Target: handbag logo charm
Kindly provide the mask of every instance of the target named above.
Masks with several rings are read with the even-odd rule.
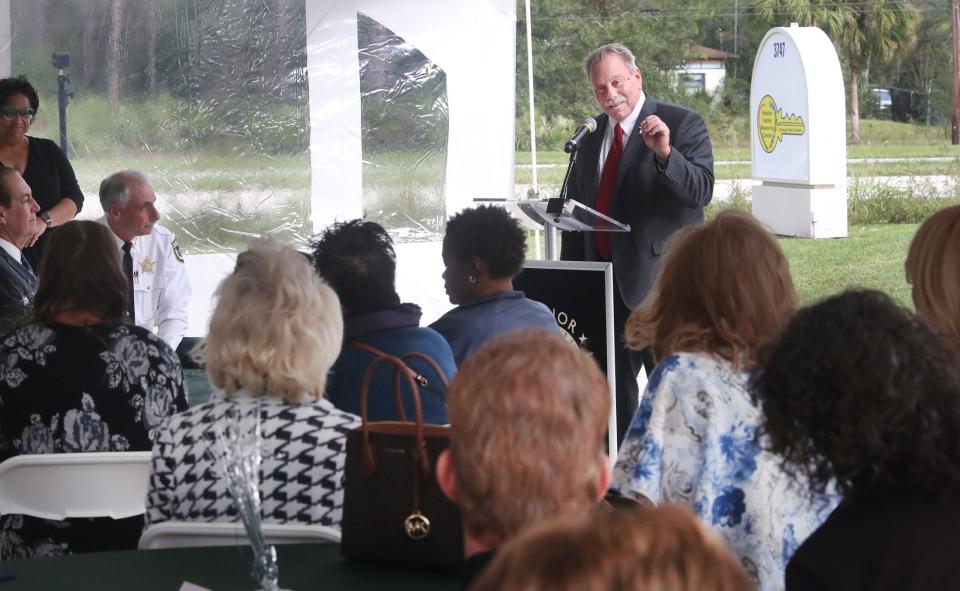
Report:
[[[415,540],[419,540],[424,538],[430,533],[430,520],[419,511],[416,511],[407,517],[404,522],[404,527],[406,532],[409,537]]]

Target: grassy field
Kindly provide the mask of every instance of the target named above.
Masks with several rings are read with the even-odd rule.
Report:
[[[876,225],[850,226],[848,239],[814,240],[783,238],[779,241],[789,261],[791,272],[802,304],[809,304],[850,287],[865,287],[881,290],[912,309],[910,288],[905,279],[903,265],[909,245],[917,228],[918,224]]]
[[[869,163],[848,163],[848,176],[854,178],[896,176],[937,175],[960,176],[960,157],[945,161],[916,161]],[[750,179],[751,175],[751,165],[747,162],[728,164],[718,164],[714,166],[715,179],[720,180]],[[538,183],[542,186],[560,186],[565,170],[564,165],[551,168],[538,168]],[[530,168],[517,168],[515,175],[516,182],[522,184],[532,184],[532,172]],[[555,164],[557,163],[542,160],[538,153],[538,164]]]
[[[880,290],[912,309],[910,286],[906,282],[903,267],[909,245],[919,224],[886,224],[882,225],[850,225],[848,238],[815,240],[795,238],[779,238],[778,241],[788,260],[792,277],[802,305],[810,304],[849,288],[860,287]],[[545,245],[541,242],[541,252],[545,252]]]
[[[167,224],[177,232],[186,253],[223,251],[240,247],[252,236],[269,232],[295,242],[303,242],[310,233],[309,208],[310,163],[308,154],[267,156],[244,155],[225,148],[171,152],[153,151],[146,148],[118,153],[100,153],[86,149],[72,159],[82,188],[89,197],[95,197],[102,178],[120,168],[139,168],[151,178],[166,208]],[[806,300],[839,290],[840,279],[861,280],[894,293],[892,286],[902,284],[902,252],[886,252],[882,249],[899,245],[894,238],[902,232],[912,233],[912,226],[880,227],[852,226],[850,239],[837,241],[783,241],[795,265],[801,292]],[[367,215],[388,226],[401,228],[428,220],[431,229],[442,224],[442,182],[444,171],[442,158],[411,159],[411,154],[364,154],[364,186]],[[960,147],[950,145],[945,129],[885,121],[863,120],[863,143],[848,146],[848,158],[906,158],[945,157],[949,160],[849,164],[848,173],[853,179],[890,176],[943,175],[960,180]],[[928,186],[878,185],[853,181],[850,187],[850,223],[915,222],[941,203],[919,203],[935,191]],[[744,117],[712,129],[716,160],[736,163],[716,165],[717,180],[750,178],[748,129]],[[560,151],[538,152],[538,163],[558,165],[537,171],[541,187],[555,190],[561,182],[568,156]],[[516,152],[516,183],[523,185],[531,183],[530,152]],[[939,197],[960,197],[960,190],[939,184]],[[852,261],[850,270],[830,270],[844,261]],[[875,255],[879,258],[861,261],[857,258]],[[902,197],[913,201],[905,208]],[[864,247],[873,237],[878,243]]]

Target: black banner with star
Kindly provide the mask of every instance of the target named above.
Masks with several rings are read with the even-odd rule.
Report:
[[[606,321],[607,309],[612,316],[612,267],[610,263],[593,263],[566,261],[537,261],[525,261],[523,272],[514,279],[514,288],[524,292],[528,298],[542,302],[552,311],[557,322],[564,330],[567,338],[592,354],[603,371],[607,371],[608,352],[613,353],[613,334],[608,334]]]
[[[613,324],[613,280],[611,263],[563,261],[537,261],[525,261],[523,271],[513,280],[514,288],[524,292],[528,298],[542,302],[552,311],[557,322],[564,330],[565,337],[593,355],[602,371],[606,373],[611,393],[611,410],[607,435],[608,457],[617,458],[615,378],[614,355],[615,334]]]

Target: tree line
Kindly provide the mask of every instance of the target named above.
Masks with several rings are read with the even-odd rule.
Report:
[[[582,58],[596,45],[619,40],[634,49],[644,76],[645,87],[660,99],[688,102],[669,73],[692,57],[691,47],[697,44],[737,53],[727,64],[727,80],[716,105],[729,114],[745,114],[753,61],[760,39],[769,28],[794,22],[821,27],[835,43],[843,66],[854,140],[859,138],[859,116],[870,84],[915,90],[930,96],[937,115],[948,113],[951,78],[949,2],[937,0],[531,0],[536,111],[543,124],[574,122],[597,111],[582,69]],[[265,134],[279,127],[290,133],[307,126],[305,0],[59,0],[33,0],[11,3],[14,72],[51,72],[36,82],[42,93],[51,96],[57,87],[49,56],[56,51],[69,51],[75,93],[105,95],[114,111],[122,101],[168,94],[188,105],[197,135],[212,127],[218,134],[245,133],[260,126]],[[522,146],[528,123],[525,2],[517,0],[517,138]],[[464,39],[476,39],[482,52],[482,38],[464,30]],[[299,150],[308,135],[300,132]]]
[[[691,45],[704,45],[737,54],[727,64],[727,77],[718,103],[728,114],[746,113],[753,62],[761,39],[769,28],[796,22],[802,26],[819,26],[832,39],[842,64],[851,121],[851,141],[859,141],[861,109],[873,100],[865,91],[877,85],[908,89],[926,94],[935,113],[942,119],[949,113],[951,74],[949,2],[942,0],[720,0],[714,3],[695,0],[530,0],[534,61],[534,82],[538,113],[548,126],[551,116],[575,121],[596,110],[579,61],[592,47],[617,40],[632,48],[644,73],[644,86],[659,98],[688,102],[665,72],[675,69],[692,57]],[[523,1],[518,0],[517,52],[518,126],[526,129],[527,107],[526,20]]]

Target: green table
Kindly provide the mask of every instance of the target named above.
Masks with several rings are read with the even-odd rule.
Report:
[[[156,550],[92,553],[42,559],[0,562],[0,570],[13,570],[16,574],[16,580],[0,583],[0,591],[57,589],[61,590],[84,589],[97,590],[176,591],[184,580],[217,591],[237,591],[254,590],[258,587],[249,575],[252,553],[248,547],[206,547]],[[383,590],[454,591],[459,589],[459,577],[455,574],[447,574],[404,568],[344,561],[340,556],[338,544],[277,545],[281,587],[292,591],[323,590]]]

